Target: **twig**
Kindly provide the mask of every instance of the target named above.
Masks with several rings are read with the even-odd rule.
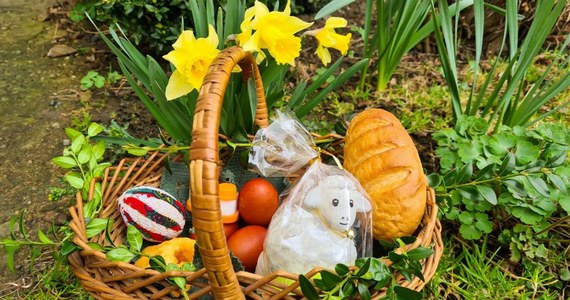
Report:
[[[59,22],[56,22],[55,24],[55,28],[54,33],[52,39],[54,42],[55,40],[57,35],[59,24]]]
[[[534,234],[534,236],[536,236],[548,231],[556,227],[560,224],[566,222],[564,221],[569,221],[570,223],[570,215],[565,217],[564,217],[549,225],[549,226],[542,230]]]

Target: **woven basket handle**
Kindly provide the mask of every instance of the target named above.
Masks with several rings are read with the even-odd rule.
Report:
[[[243,77],[246,81],[253,76],[255,83],[258,101],[255,122],[260,127],[268,127],[268,115],[263,85],[258,67],[252,54],[238,47],[231,47],[222,51],[212,63],[202,85],[197,102],[194,116],[190,154],[190,179],[192,214],[192,219],[197,238],[200,253],[210,281],[214,295],[216,299],[245,299],[233,269],[224,233],[220,207],[218,186],[219,162],[218,136],[223,98],[233,69],[237,63],[241,68]]]

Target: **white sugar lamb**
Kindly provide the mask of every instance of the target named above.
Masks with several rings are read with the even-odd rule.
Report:
[[[264,249],[258,260],[256,273],[265,275],[278,270],[285,270],[296,274],[305,273],[316,266],[334,269],[336,263],[353,264],[358,255],[353,233],[353,226],[369,226],[359,221],[355,223],[358,213],[368,213],[371,209],[371,204],[364,191],[358,185],[357,181],[348,175],[334,175],[312,178],[303,182],[303,177],[300,182],[291,192],[286,201],[295,201],[297,197],[305,197],[300,201],[293,202],[299,205],[289,205],[285,202],[273,218],[271,222],[265,242]],[[338,169],[335,174],[344,174],[342,170]],[[325,168],[332,167],[320,164]],[[366,223],[366,218],[360,218]]]

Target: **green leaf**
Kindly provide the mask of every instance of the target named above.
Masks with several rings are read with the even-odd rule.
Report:
[[[306,103],[299,107],[294,110],[298,118],[302,118],[308,114],[313,108],[323,101],[328,94],[335,89],[339,87],[352,77],[355,74],[361,70],[364,66],[368,64],[368,59],[363,59],[358,62],[354,64],[346,70],[340,74],[337,78],[326,87],[320,91]],[[307,88],[307,92],[312,89],[315,89],[319,86],[313,87],[313,85],[321,80],[320,78],[314,82]],[[326,74],[335,66],[338,67],[337,62],[339,65],[342,60],[342,56],[334,65],[330,67]],[[324,80],[329,78],[323,74]]]
[[[104,127],[96,123],[91,123],[88,128],[88,135],[89,137],[93,137],[97,135],[104,130]]]
[[[437,173],[432,173],[427,176],[428,185],[434,189],[440,186],[443,181],[443,177],[439,174]]]
[[[518,165],[525,165],[529,163],[538,159],[540,153],[540,149],[535,145],[528,141],[524,140],[520,140],[517,142],[515,155],[516,157],[516,161]]]
[[[60,251],[60,254],[64,256],[67,256],[73,252],[80,249],[77,245],[70,241],[64,241],[62,244]]]
[[[419,261],[417,260],[421,260],[430,256],[434,253],[433,249],[426,248],[422,247],[418,247],[407,252],[407,255],[409,259]]]
[[[372,258],[368,257],[370,258],[366,258],[364,264],[360,265],[357,263],[357,266],[360,268],[355,275],[355,276],[360,277],[367,273],[370,267]],[[360,262],[363,260],[357,260],[357,262]]]
[[[170,277],[169,280],[179,287],[181,289],[185,289],[186,283],[186,279],[183,277]],[[178,266],[177,265],[173,263],[169,263],[166,267],[166,271],[176,271],[180,270]]]
[[[67,135],[70,140],[74,140],[77,136],[82,135],[81,132],[75,129],[71,128],[65,128],[66,135]]]
[[[394,287],[394,292],[396,296],[396,300],[420,300],[422,299],[422,295],[421,293],[401,286],[397,285],[395,286]]]
[[[83,147],[83,148],[79,153],[77,157],[78,161],[80,164],[84,164],[88,162],[90,159],[92,153],[91,152],[91,147]]]
[[[459,219],[462,224],[470,225],[473,224],[474,220],[474,216],[469,212],[465,211],[459,215]]]
[[[315,288],[307,278],[303,275],[299,275],[299,283],[304,296],[309,300],[318,300],[320,299],[319,294]]]
[[[543,219],[542,215],[535,212],[529,208],[525,207],[516,207],[512,209],[512,214],[526,224],[532,225],[537,223],[538,222]]]
[[[350,298],[348,299],[352,299],[355,296],[356,290],[355,286],[353,284],[347,283],[349,284],[345,284],[342,289],[342,294],[343,292],[344,296]]]
[[[550,157],[548,161],[548,167],[553,168],[561,166],[562,164],[566,162],[567,157],[567,153],[565,151],[560,153],[556,156]]]
[[[58,166],[64,168],[69,169],[77,166],[77,164],[75,160],[71,157],[65,156],[60,156],[52,158],[52,162]]]
[[[87,245],[89,245],[92,249],[100,251],[104,251],[104,248],[100,245],[98,243],[92,242],[88,242]]]
[[[475,178],[475,181],[478,181],[484,179],[490,178],[495,170],[497,166],[495,163],[491,163],[480,170],[477,174]]]
[[[546,258],[548,257],[548,249],[543,245],[545,244],[540,244],[536,250],[535,249],[535,254],[537,257]]]
[[[83,145],[85,142],[85,137],[82,135],[78,135],[72,140],[71,149],[73,153],[78,153],[81,149]]]
[[[349,270],[348,266],[347,266],[343,264],[337,264],[335,267],[335,271],[339,276],[343,276],[347,274],[350,270]]]
[[[372,279],[378,282],[381,282],[391,278],[391,273],[389,268],[380,260],[376,258],[371,258],[371,262],[369,271],[372,276]]]
[[[166,270],[166,263],[163,257],[159,255],[155,255],[157,256],[151,256],[149,259],[149,264],[151,268],[160,272],[165,272]]]
[[[550,197],[550,195],[548,187],[546,183],[542,178],[538,177],[533,177],[529,176],[527,178],[529,182],[536,191],[540,194],[545,197]]]
[[[50,239],[49,238],[41,229],[38,229],[38,238],[42,243],[47,244],[54,244],[54,242]]]
[[[460,184],[464,183],[469,181],[472,176],[473,172],[473,166],[472,162],[468,162],[470,163],[467,163],[458,170],[456,175],[455,176],[455,183]]]
[[[515,160],[516,162],[515,156],[513,153],[509,152],[505,157],[502,162],[497,173],[498,176],[502,176],[511,173],[515,168]]]
[[[451,150],[447,148],[437,148],[436,150],[436,154],[440,159],[440,163],[441,171],[444,172],[451,170],[453,167],[457,162],[459,158],[456,151]]]
[[[4,238],[1,242],[7,255],[6,264],[9,270],[13,272],[15,271],[14,264],[14,256],[16,251],[20,248],[20,244],[16,241],[8,238]]]
[[[485,200],[493,205],[496,205],[497,203],[497,197],[494,191],[491,187],[484,185],[476,185],[475,187],[480,194],[482,195]]]
[[[104,230],[106,229],[108,223],[110,223],[110,220],[105,218],[93,218],[86,226],[86,234],[88,238],[90,238],[100,233]]]
[[[548,215],[555,212],[557,210],[557,206],[553,203],[549,196],[544,198],[540,198],[535,200],[535,205],[541,209],[544,213],[543,215]]]
[[[481,156],[482,152],[478,143],[474,143],[472,140],[471,142],[467,142],[459,144],[458,147],[458,154],[461,160],[465,163],[469,163],[474,161],[479,157]]]
[[[134,258],[137,256],[129,250],[125,248],[115,248],[106,253],[107,260],[114,261],[129,262]]]
[[[477,191],[475,187],[471,186],[462,186],[457,188],[457,189],[463,198],[467,200],[474,201],[479,201],[484,200],[484,199],[481,194]],[[469,204],[464,200],[461,201],[465,203],[463,204]]]
[[[326,291],[330,291],[331,290],[342,281],[342,278],[337,275],[332,273],[325,270],[324,270],[320,272],[322,280]]]
[[[71,186],[77,189],[82,189],[84,184],[84,180],[78,176],[81,176],[76,173],[70,173],[66,175],[65,174],[65,179],[69,182]]]
[[[502,156],[508,152],[515,146],[518,138],[511,133],[505,132],[499,132],[501,133],[494,134],[489,140],[487,147],[488,150],[495,155]]]
[[[565,210],[567,214],[570,214],[570,195],[568,194],[561,194],[559,200],[558,200],[561,207]]]
[[[133,249],[137,251],[137,252],[140,251],[143,244],[143,239],[142,235],[138,229],[134,226],[129,224],[127,228],[127,241],[129,245],[130,249]]]
[[[475,225],[477,229],[478,229],[485,233],[489,233],[492,231],[493,227],[492,223],[488,220],[488,215],[483,213],[476,213],[475,217],[477,221]]]
[[[516,177],[512,177],[514,178],[506,180],[503,182],[507,187],[508,191],[512,193],[514,197],[520,198],[527,197],[528,195],[527,191],[525,189],[523,184],[520,182],[523,180]]]
[[[329,15],[350,4],[354,2],[354,0],[333,0],[326,5],[321,8],[317,13],[314,18],[316,20],[320,19]]]
[[[476,240],[481,238],[482,234],[482,232],[473,224],[461,224],[459,231],[463,238],[467,239],[468,240]]]
[[[566,281],[570,281],[570,271],[567,266],[566,268],[564,268],[560,269],[559,273],[560,277],[561,280]]]
[[[358,292],[362,300],[369,300],[371,299],[371,295],[367,285],[366,285],[362,283],[358,283]]]
[[[147,154],[148,152],[148,150],[144,148],[128,148],[127,151],[130,154],[136,156],[143,156]]]

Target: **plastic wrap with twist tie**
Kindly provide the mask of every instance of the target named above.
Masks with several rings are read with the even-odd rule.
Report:
[[[292,112],[277,111],[276,117],[268,127],[258,131],[253,140],[249,158],[249,165],[253,171],[268,177],[289,177],[303,174],[296,183],[288,187],[280,196],[281,204],[274,215],[268,228],[263,251],[258,259],[256,273],[266,275],[279,270],[302,274],[317,266],[332,269],[339,263],[353,265],[357,257],[372,256],[372,237],[371,202],[369,197],[358,181],[337,162],[335,166],[326,164],[320,160],[320,154],[326,152],[317,148],[315,142],[310,134],[300,121],[295,118]]]

